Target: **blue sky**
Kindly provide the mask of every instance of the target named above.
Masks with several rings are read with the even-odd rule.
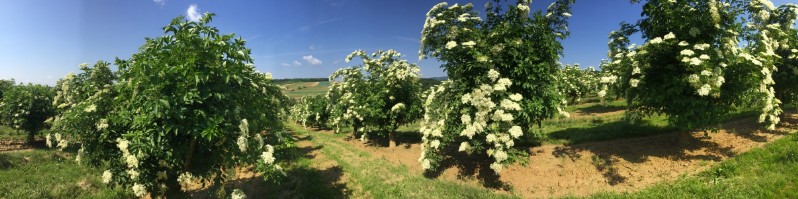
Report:
[[[115,57],[128,58],[143,44],[145,37],[157,37],[163,35],[162,28],[178,15],[188,15],[190,10],[197,13],[212,12],[217,15],[211,25],[217,27],[221,33],[233,33],[246,39],[258,70],[273,73],[275,78],[316,77],[326,77],[336,69],[357,64],[343,62],[344,57],[354,50],[361,49],[371,52],[380,49],[394,49],[404,54],[409,61],[419,63],[423,77],[445,76],[437,61],[431,60],[416,60],[420,35],[426,12],[439,1],[309,0],[284,1],[268,0],[261,1],[181,0],[109,0],[105,1],[95,0],[76,1],[8,0],[0,8],[0,55],[0,79],[14,78],[19,82],[29,82],[53,85],[55,81],[71,71],[77,72],[79,63],[93,63],[99,60],[113,62]],[[579,63],[583,66],[597,66],[601,59],[606,58],[607,46],[607,33],[616,29],[620,21],[635,21],[640,17],[641,4],[630,4],[628,0],[579,0],[573,7],[573,15],[570,20],[571,37],[563,41],[565,53],[560,62],[567,63]],[[533,0],[532,9],[543,9],[554,0]],[[447,1],[451,4],[472,2],[480,12],[484,11],[484,1]],[[777,6],[790,0],[775,0]]]

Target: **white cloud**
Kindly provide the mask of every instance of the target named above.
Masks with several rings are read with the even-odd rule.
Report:
[[[335,60],[334,62],[333,60],[333,64],[337,64],[340,63],[339,60]]]
[[[294,60],[293,63],[294,66],[300,66],[303,64],[298,61]]]
[[[309,48],[311,50],[315,50],[317,48],[316,45],[310,45]]]
[[[283,63],[280,65],[285,66],[286,66],[286,67],[291,65],[287,63]]]
[[[197,5],[195,4],[191,4],[187,10],[186,13],[186,15],[190,21],[194,21],[197,22],[202,16],[202,15],[199,11],[199,9]]]
[[[313,57],[312,55],[306,55],[308,56],[303,56],[303,60],[304,60],[308,63],[312,65],[317,65],[322,64],[322,61],[318,59]]]
[[[153,0],[154,3],[155,1],[155,3],[160,5],[164,5],[164,4],[166,0]]]

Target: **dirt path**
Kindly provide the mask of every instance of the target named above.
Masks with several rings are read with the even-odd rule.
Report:
[[[724,128],[706,138],[703,132],[689,132],[673,133],[640,138],[585,143],[572,145],[547,145],[531,148],[532,154],[529,158],[529,166],[513,165],[506,169],[495,179],[491,179],[478,172],[480,168],[461,168],[451,167],[444,170],[438,179],[457,180],[467,184],[481,184],[489,187],[496,183],[510,186],[513,192],[524,197],[542,197],[585,196],[603,191],[625,192],[638,190],[658,182],[674,180],[685,174],[691,175],[702,171],[724,160],[783,137],[798,127],[798,114],[791,114],[784,117],[780,128],[775,131],[762,131],[757,129],[757,123],[752,119],[741,119],[724,124]],[[395,148],[373,147],[351,138],[344,140],[346,144],[398,165],[406,166],[415,176],[423,173],[417,160],[420,153],[419,143],[404,143]]]

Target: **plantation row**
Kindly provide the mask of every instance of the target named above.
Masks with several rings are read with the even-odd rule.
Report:
[[[471,4],[462,5],[441,3],[430,9],[421,33],[419,59],[434,58],[442,63],[449,79],[427,90],[422,90],[418,66],[402,59],[399,52],[388,50],[370,53],[358,50],[346,57],[346,62],[359,58],[363,64],[337,70],[329,78],[331,85],[326,95],[304,97],[298,103],[289,99],[269,74],[256,71],[245,41],[232,34],[225,35],[209,25],[214,14],[207,14],[197,22],[177,18],[164,28],[165,36],[149,39],[130,59],[113,61],[118,71],[111,71],[108,62],[100,61],[94,65],[80,64],[81,74],[67,74],[54,88],[38,85],[16,85],[12,82],[1,82],[2,100],[0,112],[4,125],[29,132],[29,142],[37,131],[48,128],[55,133],[46,135],[46,144],[60,150],[70,147],[79,148],[76,162],[106,169],[102,175],[104,184],[128,188],[137,196],[180,196],[188,184],[196,180],[224,184],[229,171],[241,166],[253,166],[267,181],[281,181],[285,173],[280,165],[287,155],[284,150],[293,146],[291,135],[284,133],[284,122],[291,119],[307,126],[329,127],[340,133],[351,128],[353,134],[365,141],[371,136],[388,136],[393,147],[398,126],[421,121],[422,151],[418,160],[425,170],[434,171],[446,160],[459,153],[486,158],[495,173],[529,155],[517,141],[538,139],[534,132],[546,119],[569,114],[562,109],[588,95],[626,100],[629,105],[625,117],[632,122],[653,114],[666,114],[673,125],[685,128],[711,130],[718,127],[721,118],[742,107],[757,107],[762,111],[759,120],[763,127],[771,129],[780,121],[782,103],[795,103],[798,90],[798,32],[794,27],[798,6],[791,4],[775,7],[767,0],[721,1],[711,0],[650,0],[645,2],[641,20],[634,24],[622,23],[620,30],[610,33],[608,60],[601,65],[601,70],[580,69],[578,65],[561,66],[558,60],[563,51],[560,41],[570,35],[567,26],[574,0],[557,0],[544,11],[530,13],[529,0],[519,0],[515,4],[487,3],[485,13],[476,12]],[[647,42],[641,45],[630,44],[629,37],[639,31]],[[233,190],[231,198],[246,197],[240,190]]]

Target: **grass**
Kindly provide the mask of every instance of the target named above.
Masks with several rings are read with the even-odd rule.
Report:
[[[311,141],[316,145],[323,146],[320,150],[326,157],[340,165],[342,171],[348,174],[349,185],[355,187],[354,195],[371,198],[516,198],[516,196],[502,195],[481,187],[477,187],[446,180],[430,179],[410,171],[407,167],[394,165],[387,160],[371,156],[368,152],[352,147],[341,141],[347,135],[341,134],[332,134],[309,131],[295,125],[288,125],[298,134],[312,137]]]
[[[599,193],[589,198],[724,198],[798,198],[798,134],[792,134],[769,144],[762,148],[757,148],[730,159],[694,176],[685,176],[676,181],[661,183],[637,192],[627,193]]]
[[[133,196],[118,188],[109,188],[100,181],[101,170],[77,165],[71,153],[42,150],[31,150],[8,153],[0,153],[0,198],[132,198]]]
[[[296,98],[300,98],[304,96],[318,95],[326,93],[329,87],[330,83],[329,81],[321,81],[315,86],[308,86],[315,82],[306,82],[292,83],[283,85],[286,89],[286,93],[289,97]]]

